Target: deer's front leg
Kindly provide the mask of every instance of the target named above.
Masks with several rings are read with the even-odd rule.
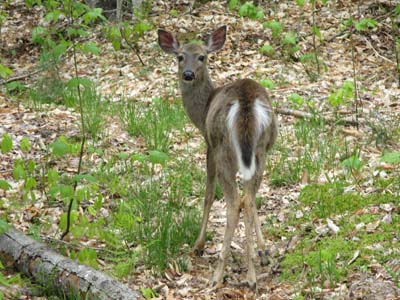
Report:
[[[222,283],[223,279],[224,269],[225,269],[226,261],[230,253],[231,243],[233,238],[234,232],[237,226],[239,218],[240,208],[240,199],[237,194],[232,198],[226,197],[227,207],[227,221],[222,248],[219,257],[218,264],[213,276],[212,283],[213,286],[216,286]]]
[[[202,255],[204,249],[206,234],[206,230],[210,212],[215,196],[216,178],[216,168],[212,151],[209,147],[207,150],[207,176],[205,197],[203,214],[201,227],[199,235],[195,243],[194,248],[194,253],[197,255]]]

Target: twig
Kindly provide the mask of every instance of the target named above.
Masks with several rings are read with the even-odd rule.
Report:
[[[367,46],[368,46],[374,51],[376,55],[386,61],[391,63],[392,65],[393,63],[394,62],[390,59],[382,55],[375,49],[371,43],[366,37],[362,37],[362,39],[366,42]]]
[[[94,247],[90,246],[90,247],[78,244],[74,244],[70,242],[53,238],[48,236],[40,236],[41,240],[45,241],[48,244],[57,244],[61,245],[66,246],[70,249],[81,250],[84,248],[87,249],[91,249],[96,251],[97,252],[106,252],[110,253],[113,252],[105,248],[98,247]]]
[[[125,29],[124,31],[123,26],[119,27],[120,33],[123,38],[128,46],[133,50],[135,54],[138,58],[142,65],[143,66],[145,66],[145,64],[140,56],[139,52],[135,46],[130,43],[127,39],[126,35],[125,34]]]
[[[81,171],[83,157],[84,149],[86,138],[85,125],[84,121],[83,106],[82,96],[81,91],[79,83],[77,86],[78,96],[79,101],[80,115],[82,130],[82,140],[80,150],[78,167],[76,175],[79,175]],[[69,232],[70,228],[70,220],[72,208],[74,197],[72,196],[69,203],[67,214],[67,226],[60,238],[62,241]],[[78,71],[78,66],[76,54],[76,45],[73,41],[72,49],[73,53],[74,66],[75,72],[75,78],[79,78]],[[72,5],[70,2],[70,26],[73,22]],[[74,194],[75,194],[77,187],[78,181],[75,181],[73,188]]]
[[[277,273],[284,258],[288,250],[293,237],[289,237],[289,238],[285,246],[283,253],[277,259],[275,264],[271,266],[270,271],[266,273],[260,274],[258,277],[257,275],[257,280],[261,281],[269,277],[273,274],[275,274]]]
[[[278,108],[274,110],[277,113],[283,115],[293,116],[297,118],[306,119],[311,119],[317,117],[309,112],[300,111],[291,109],[282,108]],[[361,124],[363,120],[359,120],[357,121],[350,117],[339,119],[336,118],[331,116],[316,116],[319,118],[320,118],[327,123],[343,123],[347,125],[357,126],[357,125]]]
[[[358,122],[359,113],[358,110],[359,102],[361,106],[361,100],[359,101],[359,95],[358,90],[357,79],[356,77],[357,73],[355,55],[355,48],[353,36],[354,31],[354,27],[355,27],[353,19],[350,20],[352,21],[350,29],[350,42],[351,50],[352,64],[354,91],[354,100],[355,114],[356,124],[357,130],[359,125]],[[352,7],[350,5],[349,10],[349,15],[351,19],[351,10]]]
[[[316,23],[315,19],[316,9],[316,0],[312,1],[312,18],[313,30],[312,28],[313,34],[312,40],[313,42],[314,54],[315,62],[317,66],[318,77],[319,75],[320,77],[320,64],[319,60],[318,55],[316,44],[316,28],[317,28],[315,24]]]
[[[31,72],[19,75],[11,77],[7,79],[0,81],[0,85],[6,84],[11,82],[20,80],[25,78],[28,77],[32,76],[38,73],[43,71],[44,69],[41,68],[41,69],[36,70]]]
[[[392,31],[393,43],[396,61],[396,68],[398,80],[398,87],[400,87],[400,63],[399,50],[397,44],[398,28],[398,26],[395,20],[396,15],[392,15],[390,16],[392,27]],[[390,6],[392,3],[392,1],[390,1]]]

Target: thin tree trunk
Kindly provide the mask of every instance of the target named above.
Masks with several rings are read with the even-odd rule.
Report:
[[[121,28],[122,18],[123,13],[122,10],[122,0],[117,0],[116,7],[116,16],[117,20],[118,28]]]

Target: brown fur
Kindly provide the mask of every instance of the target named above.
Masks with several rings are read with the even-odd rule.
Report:
[[[195,252],[201,253],[205,243],[206,228],[211,206],[214,200],[215,185],[217,177],[223,191],[227,205],[227,224],[222,248],[219,261],[212,280],[213,284],[218,284],[222,281],[226,260],[230,250],[230,245],[239,217],[239,211],[243,208],[246,228],[248,273],[247,280],[251,287],[255,287],[256,281],[254,265],[253,230],[255,229],[258,245],[261,252],[265,254],[265,246],[255,206],[255,195],[259,188],[265,167],[266,151],[272,147],[277,135],[277,127],[271,104],[265,89],[256,82],[250,79],[243,79],[215,89],[209,76],[207,66],[207,53],[219,50],[225,42],[226,28],[224,25],[212,33],[204,45],[188,44],[182,46],[169,32],[159,30],[159,43],[163,50],[176,55],[179,59],[178,78],[182,94],[183,105],[189,117],[205,138],[207,145],[207,175],[206,192],[201,230],[195,245]],[[253,153],[255,154],[256,170],[254,176],[244,183],[244,196],[240,198],[236,184],[236,174],[238,170],[238,159],[241,159],[246,167],[250,165]],[[237,157],[232,142],[232,134],[227,126],[227,116],[235,100],[239,102],[239,110],[236,122],[238,141],[243,157]],[[254,107],[256,99],[269,110],[268,114],[270,121],[256,139],[256,119],[254,113]],[[184,81],[182,74],[188,71],[193,73],[194,79],[190,81]]]

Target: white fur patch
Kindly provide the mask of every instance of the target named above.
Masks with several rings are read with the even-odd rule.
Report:
[[[242,153],[241,151],[237,133],[236,122],[238,115],[240,109],[238,100],[234,100],[232,105],[229,110],[227,117],[227,127],[231,134],[231,139],[233,146],[237,159],[239,171],[242,175],[244,180],[247,181],[251,179],[254,175],[256,170],[255,157],[255,149],[252,149],[253,153],[252,154],[250,167],[249,168],[245,166],[242,160]],[[256,99],[253,110],[256,123],[256,131],[255,138],[258,139],[265,128],[269,126],[271,122],[270,113],[271,109],[258,99]]]
[[[270,116],[270,109],[266,106],[258,99],[256,99],[255,103],[254,110],[256,121],[257,127],[256,125],[257,131],[257,139],[259,136],[266,127],[270,125],[271,121]]]
[[[233,133],[233,131],[236,131],[236,125],[235,125],[238,112],[239,112],[239,104],[238,100],[234,100],[233,103],[230,108],[227,117],[227,126],[229,130],[230,128],[231,133]]]
[[[239,103],[236,99],[229,110],[227,117],[227,126],[231,134],[231,139],[236,156],[238,164],[239,171],[242,175],[244,180],[246,181],[250,180],[253,176],[255,172],[255,156],[253,152],[252,154],[251,163],[249,168],[245,166],[242,160],[242,154],[238,140],[238,138],[236,126],[236,122],[239,111]]]

